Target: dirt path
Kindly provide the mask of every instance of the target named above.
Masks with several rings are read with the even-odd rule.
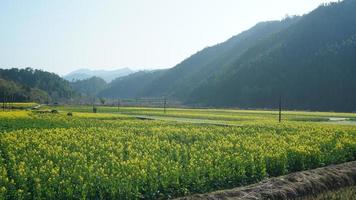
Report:
[[[346,121],[347,120],[343,121],[332,121],[324,122],[322,123],[329,124],[344,125],[351,125],[356,126],[356,121],[350,121],[352,120]]]
[[[306,171],[293,173],[283,176],[269,179],[253,185],[226,190],[217,191],[212,193],[194,195],[176,199],[177,200],[245,200],[268,199],[291,199],[308,195],[321,193],[330,190],[356,185],[356,161],[345,163]]]
[[[38,105],[37,105],[31,108],[32,109],[38,109],[44,105],[45,104],[40,104]]]
[[[173,117],[165,116],[156,116],[138,115],[133,116],[137,118],[137,119],[146,120],[157,120],[170,121],[186,123],[202,124],[206,124],[220,126],[242,126],[240,125],[231,123],[227,123],[223,121],[206,119],[192,118]]]

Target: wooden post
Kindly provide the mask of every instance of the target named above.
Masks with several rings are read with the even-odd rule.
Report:
[[[120,111],[120,99],[118,99],[118,105],[117,103],[118,111],[119,113]]]
[[[279,100],[279,122],[281,122],[282,118],[281,114],[282,116],[282,98],[280,95]]]

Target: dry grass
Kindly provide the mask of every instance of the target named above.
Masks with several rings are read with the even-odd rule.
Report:
[[[338,190],[326,192],[318,195],[312,195],[305,197],[293,199],[296,200],[355,200],[356,198],[356,186],[352,186],[352,187],[343,188]]]
[[[275,178],[271,178],[256,184],[244,187],[241,187],[228,190],[224,190],[206,194],[195,195],[187,197],[179,198],[179,200],[237,200],[268,199],[290,199],[304,197],[310,195],[315,195],[338,189],[355,185],[356,181],[356,161],[330,166],[307,171],[293,173],[283,176]],[[320,199],[328,199],[321,195]],[[326,194],[332,195],[332,193],[326,193]],[[309,197],[309,199],[314,197]]]

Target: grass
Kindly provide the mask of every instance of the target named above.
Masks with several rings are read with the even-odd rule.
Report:
[[[32,102],[15,102],[13,103],[9,103],[5,106],[7,107],[11,107],[13,109],[26,109],[31,108],[39,104]],[[0,107],[2,110],[3,106],[2,101],[0,104]]]

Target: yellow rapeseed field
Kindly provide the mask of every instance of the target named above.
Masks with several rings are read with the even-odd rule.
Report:
[[[205,125],[160,121],[138,120],[126,115],[75,113],[71,117],[62,114],[37,114],[23,111],[8,113],[0,113],[0,125],[4,127],[0,136],[0,199],[147,199],[170,198],[194,193],[203,192],[253,183],[268,177],[281,175],[286,173],[354,160],[356,156],[356,126],[342,126],[311,123],[286,122],[280,124],[266,120],[260,122],[248,123],[241,127]]]

